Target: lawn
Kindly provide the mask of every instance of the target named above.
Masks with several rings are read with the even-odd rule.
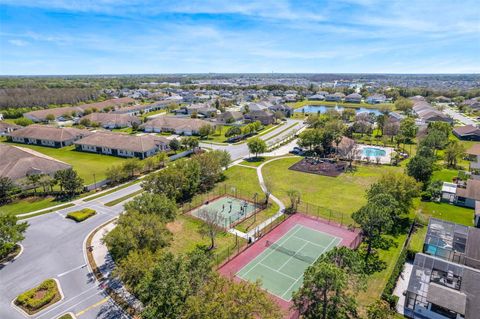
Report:
[[[394,172],[401,172],[403,168],[388,166],[364,165],[358,165],[356,171],[343,174],[337,177],[330,177],[300,172],[287,169],[300,160],[297,156],[274,161],[265,165],[262,170],[265,179],[271,183],[273,194],[280,198],[284,203],[288,205],[289,200],[286,192],[291,189],[298,190],[301,194],[302,201],[344,214],[349,215],[366,203],[365,194],[366,189],[382,175]]]
[[[73,146],[74,145],[62,148],[54,148],[14,143],[8,143],[10,144],[31,149],[65,162],[71,164],[78,173],[80,177],[84,179],[84,183],[87,185],[100,181],[106,178],[106,171],[111,166],[123,163],[126,159],[112,156],[95,154],[91,153],[75,151]]]
[[[189,215],[185,214],[183,215],[179,215],[174,222],[167,224],[167,228],[173,233],[173,239],[168,249],[170,251],[176,255],[182,253],[188,252],[192,250],[198,245],[209,246],[211,241],[208,237],[201,234],[201,229],[203,222]],[[214,251],[215,257],[215,263],[218,265],[229,256],[233,254],[236,250],[241,248],[246,242],[245,240],[239,237],[238,238],[226,232],[220,232],[216,238]]]
[[[32,197],[19,200],[14,202],[6,205],[0,206],[0,214],[12,214],[16,215],[47,208],[53,206],[61,204],[63,202],[55,200],[55,197],[48,197],[44,198],[36,197]]]
[[[423,202],[419,201],[418,206],[418,211],[420,215],[425,222],[428,222],[428,217],[433,217],[468,226],[473,226],[474,209],[471,209],[457,206],[446,203],[428,202]]]
[[[278,212],[279,206],[275,203],[272,200],[269,204],[269,206],[265,209],[257,213],[255,217],[253,216],[243,221],[235,226],[236,229],[242,232],[246,233],[251,230],[255,228],[255,227],[274,215]]]
[[[207,138],[201,140],[206,143],[210,142],[214,143],[225,144],[227,143],[227,137],[224,135],[231,126],[225,125],[219,125],[220,129],[215,130],[214,134],[208,136],[208,140]],[[250,137],[245,140],[240,141],[234,144],[240,144],[245,142],[245,141],[254,137],[258,137],[263,135],[269,132],[273,129],[279,126],[285,124],[282,121],[279,125],[271,124],[264,126],[263,127],[259,132],[251,137]]]

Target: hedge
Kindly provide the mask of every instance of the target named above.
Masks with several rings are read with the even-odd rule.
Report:
[[[56,281],[52,279],[47,279],[38,286],[27,291],[21,294],[16,298],[15,303],[17,305],[28,312],[29,314],[37,312],[45,306],[51,303],[60,299],[60,295],[58,289]],[[42,293],[43,291],[44,295],[40,298],[36,297],[37,293]]]
[[[71,315],[67,313],[68,314],[65,314],[58,318],[59,319],[73,319],[73,317]]]
[[[404,247],[401,253],[389,278],[382,294],[382,298],[389,303],[392,308],[395,307],[398,301],[398,297],[393,295],[394,290],[398,279],[400,275],[403,270],[404,264],[406,263],[407,253],[407,249]]]
[[[86,208],[79,211],[68,213],[66,217],[71,219],[77,222],[81,222],[96,214],[96,211],[92,209]]]

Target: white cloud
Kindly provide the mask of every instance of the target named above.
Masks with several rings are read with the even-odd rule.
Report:
[[[7,41],[9,42],[9,43],[13,45],[22,47],[27,45],[30,44],[26,41],[19,39],[12,39]]]

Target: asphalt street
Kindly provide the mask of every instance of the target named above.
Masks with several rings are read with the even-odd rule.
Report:
[[[107,221],[119,215],[123,210],[123,202],[110,208],[103,204],[133,193],[141,188],[138,183],[99,198],[89,202],[76,201],[75,206],[54,212],[27,219],[30,225],[25,235],[25,239],[22,243],[24,249],[22,254],[15,260],[5,265],[0,265],[0,319],[43,318],[55,318],[67,312],[72,312],[79,318],[91,319],[96,318],[129,318],[122,311],[104,292],[89,270],[84,252],[84,242],[90,232]],[[21,293],[37,285],[48,278],[54,278],[58,280],[64,295],[64,299],[31,317],[27,317],[12,306],[12,301]],[[261,136],[262,139],[277,140],[287,136],[293,132],[299,130],[303,125],[301,121],[288,119],[285,124]],[[215,149],[225,149],[230,152],[233,161],[249,155],[248,148],[245,143],[237,145],[214,145],[202,143],[201,145]],[[98,213],[80,224],[64,217],[68,212],[78,210],[84,208],[92,208]],[[298,124],[286,130],[290,126],[296,121]]]

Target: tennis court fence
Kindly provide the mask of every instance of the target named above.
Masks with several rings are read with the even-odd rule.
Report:
[[[206,193],[199,194],[193,197],[191,201],[186,203],[180,209],[181,215],[191,211],[196,208],[201,207],[204,203],[212,201],[220,197],[226,196],[230,196],[235,198],[254,203],[257,209],[265,209],[264,198],[264,193],[258,193],[248,192],[243,190],[239,190],[235,187],[231,185],[227,184],[220,184],[212,190]]]

